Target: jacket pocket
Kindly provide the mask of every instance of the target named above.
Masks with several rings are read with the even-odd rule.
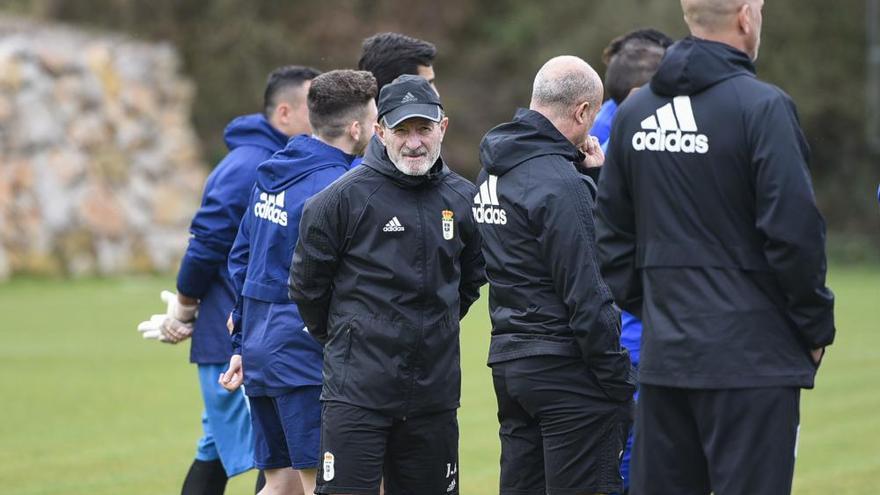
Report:
[[[636,388],[637,381],[636,374],[633,368],[626,348],[617,351],[591,355],[588,364],[589,368],[595,377],[601,389],[609,399],[619,402],[631,400]]]
[[[340,332],[327,343],[324,354],[323,377],[325,393],[330,397],[337,397],[343,394],[348,377],[351,357],[352,339],[352,325],[348,322]]]

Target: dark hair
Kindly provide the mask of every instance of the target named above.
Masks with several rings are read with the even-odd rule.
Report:
[[[294,65],[290,65],[277,68],[270,73],[268,77],[264,94],[264,103],[263,112],[265,117],[269,119],[278,103],[278,96],[285,90],[292,87],[300,87],[307,81],[312,80],[322,73],[319,70],[309,67]]]
[[[664,33],[658,30],[651,28],[644,28],[631,31],[612,40],[609,44],[603,51],[602,59],[604,64],[608,65],[613,57],[620,52],[623,47],[631,41],[638,40],[664,48],[664,50],[673,44],[674,40]]]
[[[639,29],[614,39],[603,52],[603,60],[607,66],[605,74],[605,88],[609,97],[619,104],[623,102],[633,88],[639,87],[648,82],[656,71],[665,52],[667,47],[672,44],[673,40],[661,32],[654,29]]]
[[[362,51],[357,69],[369,71],[375,76],[379,90],[399,76],[405,74],[417,75],[419,66],[431,66],[436,55],[436,47],[428,42],[397,33],[387,32],[374,35],[365,39],[362,45]]]
[[[328,138],[337,138],[345,132],[345,128],[352,120],[361,118],[367,104],[376,97],[377,91],[376,79],[370,72],[350,70],[334,70],[320,75],[313,80],[309,90],[307,100],[311,127],[317,135]]]

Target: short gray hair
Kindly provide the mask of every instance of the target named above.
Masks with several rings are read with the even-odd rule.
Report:
[[[549,60],[538,72],[534,81],[532,95],[532,104],[544,107],[549,107],[561,110],[584,101],[589,101],[594,105],[601,102],[602,94],[601,80],[592,68],[585,62],[577,57],[569,56],[562,56]]]

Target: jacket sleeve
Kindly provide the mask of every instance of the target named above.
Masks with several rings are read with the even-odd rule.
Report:
[[[597,188],[596,222],[597,254],[601,269],[601,273],[611,290],[617,304],[627,311],[641,317],[642,289],[640,276],[636,268],[636,231],[633,201],[625,172],[618,158],[620,151],[614,145],[618,140],[612,140],[611,144]]]
[[[310,334],[322,345],[328,340],[327,322],[333,282],[339,263],[346,230],[345,216],[341,211],[339,194],[337,190],[331,188],[323,191],[306,202],[299,225],[299,236],[292,259],[288,284],[290,299],[295,302]]]
[[[233,243],[255,179],[255,165],[262,157],[247,148],[239,148],[232,151],[217,167],[212,175],[206,183],[201,206],[191,222],[189,243],[181,263],[177,279],[177,288],[180,293],[195,298],[202,298],[217,275],[219,267],[226,263],[228,254]]]
[[[752,154],[752,164],[755,175],[756,226],[764,236],[764,253],[777,281],[785,294],[788,314],[806,343],[813,349],[832,344],[835,334],[833,315],[834,295],[826,286],[825,224],[816,204],[808,169],[808,146],[799,125],[794,105],[788,97],[780,92],[776,97],[763,102],[746,115],[746,122]]]
[[[236,238],[229,253],[228,264],[228,269],[232,282],[235,299],[235,303],[232,309],[232,315],[234,328],[232,337],[233,347],[233,353],[240,353],[240,338],[241,326],[243,299],[242,301],[242,293],[247,273],[250,245],[250,231],[251,215],[244,214]]]
[[[471,306],[480,297],[480,288],[486,281],[485,260],[482,253],[482,239],[478,229],[475,224],[472,216],[468,216],[463,225],[463,239],[465,244],[460,257],[461,267],[461,276],[459,284],[460,312],[459,318],[464,318]]]
[[[569,175],[562,171],[560,177],[540,187],[551,187],[554,193],[543,196],[543,206],[535,205],[528,209],[538,212],[531,224],[541,231],[538,240],[541,247],[541,254],[550,272],[556,291],[568,309],[570,327],[585,360],[609,396],[624,401],[634,390],[631,363],[619,343],[620,327],[620,314],[614,304],[611,293],[601,276],[596,258],[594,225],[592,212],[593,202],[586,184],[572,168]]]

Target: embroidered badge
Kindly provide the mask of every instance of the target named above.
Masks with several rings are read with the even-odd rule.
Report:
[[[454,228],[453,211],[449,210],[442,210],[442,224],[443,238],[446,240],[452,240],[454,236]]]
[[[324,453],[323,464],[323,477],[324,481],[331,481],[335,476],[335,468],[334,470],[335,459],[334,455],[328,451]]]

